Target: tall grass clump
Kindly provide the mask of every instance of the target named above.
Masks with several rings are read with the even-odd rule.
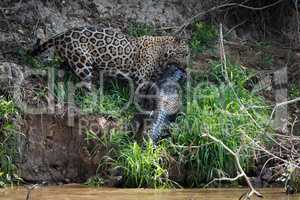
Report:
[[[145,141],[144,148],[135,142],[125,146],[119,150],[119,155],[117,161],[117,165],[122,168],[126,187],[146,187],[159,188],[164,187],[164,188],[173,186],[171,182],[168,177],[168,171],[166,165],[163,160],[165,148],[161,146],[154,148],[153,147],[152,141]]]
[[[109,152],[103,159],[99,165],[98,170],[99,172],[108,171],[117,171],[121,172],[122,176],[123,187],[135,187],[142,188],[140,187],[161,188],[168,188],[172,187],[176,183],[169,179],[168,172],[168,163],[165,159],[166,152],[166,148],[161,145],[155,148],[151,140],[144,140],[144,143],[141,145],[134,141],[134,136],[128,132],[115,129],[110,132],[110,133],[103,136],[104,137],[98,138],[102,141],[99,141],[102,145],[106,146]]]
[[[199,82],[192,82],[192,95],[186,103],[186,113],[178,117],[172,128],[172,137],[169,141],[169,152],[172,157],[183,165],[185,170],[189,172],[183,184],[191,186],[200,186],[205,183],[216,177],[225,176],[236,176],[236,168],[234,158],[221,146],[203,137],[202,134],[208,133],[216,137],[221,140],[233,150],[237,150],[243,144],[247,145],[247,141],[242,135],[247,135],[253,138],[263,133],[268,121],[269,113],[269,109],[263,98],[252,93],[243,87],[251,74],[237,65],[229,65],[225,72],[220,63],[213,63],[211,72],[203,83]],[[241,160],[243,167],[250,170],[253,165],[252,159],[253,151],[249,148],[243,148],[241,152]],[[230,83],[224,82],[224,76],[228,76]],[[207,79],[211,80],[208,83]]]
[[[14,184],[19,183],[21,180],[18,175],[17,167],[16,167],[15,163],[18,156],[18,151],[17,136],[16,129],[13,123],[13,118],[18,114],[15,106],[13,102],[2,98],[0,100],[0,187],[2,187]]]

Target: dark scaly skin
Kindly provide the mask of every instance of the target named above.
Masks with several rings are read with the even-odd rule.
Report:
[[[188,48],[186,43],[171,36],[145,36],[137,38],[130,37],[116,30],[109,28],[82,27],[72,29],[51,38],[43,44],[39,45],[33,50],[32,54],[35,55],[52,47],[57,51],[64,61],[66,61],[75,73],[83,82],[86,87],[90,90],[92,77],[95,72],[102,71],[106,71],[112,73],[120,73],[127,77],[131,77],[137,84],[147,81],[156,79],[164,70],[167,63],[174,62],[182,64],[185,68],[188,54]]]
[[[177,65],[173,64],[165,73],[163,78],[158,86],[160,90],[159,96],[157,102],[157,108],[158,112],[156,117],[155,117],[151,131],[151,137],[155,145],[157,143],[162,134],[162,129],[170,124],[170,117],[178,112],[181,104],[181,100],[178,86],[186,79],[186,75]]]

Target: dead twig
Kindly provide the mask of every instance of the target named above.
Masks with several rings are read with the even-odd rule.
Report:
[[[232,178],[225,177],[221,178],[215,179],[209,183],[209,184],[215,181],[219,180],[234,181],[240,178],[244,177],[248,186],[250,189],[250,191],[244,194],[239,198],[242,199],[250,199],[251,197],[251,196],[255,195],[258,197],[263,197],[261,193],[256,190],[255,189],[252,184],[249,178],[246,174],[241,166],[239,158],[239,151],[235,152],[226,145],[220,140],[213,136],[208,133],[202,135],[203,137],[207,137],[219,144],[233,156],[235,160],[238,170],[238,174],[236,177]]]
[[[31,191],[37,188],[38,186],[38,184],[34,184],[36,185],[33,185],[25,187],[27,189],[27,193],[26,198],[25,200],[30,200],[31,196]]]

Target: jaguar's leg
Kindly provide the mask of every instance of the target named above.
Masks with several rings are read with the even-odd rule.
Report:
[[[83,62],[73,63],[71,66],[75,73],[80,79],[82,81],[81,84],[82,84],[84,88],[88,89],[90,91],[92,88],[92,66],[91,62],[87,61]]]

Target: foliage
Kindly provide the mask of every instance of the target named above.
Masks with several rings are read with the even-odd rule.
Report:
[[[163,161],[163,155],[165,150],[163,146],[160,146],[156,148],[153,148],[152,141],[145,141],[144,147],[142,147],[135,142],[130,144],[126,145],[118,151],[119,155],[116,161],[116,165],[122,169],[123,169],[125,181],[126,186],[131,187],[155,187],[153,188],[162,187],[169,187],[173,184],[168,178],[168,172],[166,167]]]
[[[217,32],[214,26],[210,24],[199,21],[198,21],[193,24],[193,30],[192,37],[190,41],[190,47],[192,51],[192,53],[197,54],[203,52],[209,45],[211,43],[216,40],[217,36]]]
[[[262,133],[268,120],[269,113],[269,109],[262,98],[246,90],[243,85],[248,78],[248,74],[238,66],[232,65],[228,66],[227,73],[232,84],[227,84],[222,81],[224,78],[220,64],[214,63],[212,69],[214,76],[215,84],[210,84],[206,82],[202,84],[198,83],[194,83],[192,92],[193,96],[187,103],[186,114],[179,116],[173,125],[172,132],[172,140],[163,141],[169,144],[169,151],[172,157],[182,163],[187,171],[192,171],[191,175],[185,183],[191,186],[198,186],[216,177],[223,175],[236,175],[235,162],[231,156],[219,144],[213,144],[209,141],[201,136],[204,133],[208,132],[212,135],[220,139],[234,151],[242,144],[248,144],[243,138],[244,134],[254,137]],[[251,167],[252,151],[246,148],[241,153],[243,167]],[[212,77],[212,73],[208,76]]]
[[[291,98],[295,98],[300,97],[300,91],[298,86],[296,85],[298,84],[292,84],[290,85],[289,86],[289,92],[288,90],[289,94],[290,99]]]
[[[122,83],[115,80],[107,84],[105,84],[103,89],[99,88],[90,93],[82,92],[75,96],[75,100],[76,104],[80,107],[83,112],[86,112],[102,114],[107,114],[113,117],[118,118],[123,117],[125,120],[131,117],[135,109],[134,108],[132,103],[130,99],[131,97],[131,93],[127,87],[122,86]]]
[[[101,177],[97,175],[94,176],[89,178],[84,184],[90,187],[102,187],[104,184],[104,179]]]
[[[15,162],[18,156],[17,148],[17,135],[12,119],[17,113],[17,110],[15,106],[12,101],[8,101],[2,97],[0,100],[0,187],[3,187],[7,185],[12,185],[13,183],[17,183],[21,181],[17,173],[17,168]]]
[[[154,32],[154,27],[150,25],[142,23],[130,23],[128,27],[128,35],[132,36],[133,37],[138,37],[148,35],[153,35],[155,31]]]
[[[173,182],[168,179],[168,172],[166,164],[163,159],[166,152],[164,147],[153,148],[153,144],[152,141],[146,141],[143,147],[136,143],[129,133],[113,129],[109,134],[105,134],[100,137],[90,131],[86,135],[86,139],[91,142],[96,141],[110,150],[108,155],[103,159],[98,168],[98,172],[109,171],[116,169],[120,169],[122,172],[124,183],[124,187],[137,187],[168,188],[172,186]],[[88,180],[86,184],[94,186],[103,186],[103,180],[99,175]],[[89,152],[93,154],[93,151]]]
[[[59,56],[55,54],[54,57],[46,62],[42,62],[39,58],[33,57],[29,54],[23,51],[24,50],[19,50],[19,54],[22,58],[24,62],[29,65],[33,68],[38,70],[43,69],[49,70],[49,68],[53,68],[54,82],[54,91],[48,91],[51,89],[46,86],[40,89],[34,89],[35,99],[46,99],[49,92],[55,96],[56,103],[63,104],[70,102],[70,97],[73,98],[74,97],[75,104],[80,108],[82,112],[88,113],[101,114],[107,114],[113,117],[118,118],[123,117],[124,121],[125,120],[129,119],[134,111],[134,107],[132,106],[132,102],[130,102],[131,94],[128,87],[121,82],[115,79],[108,81],[104,84],[104,87],[98,86],[92,92],[88,92],[81,88],[77,88],[73,92],[69,84],[74,85],[80,82],[79,78],[72,72],[69,67],[63,64]],[[64,68],[64,74],[61,78],[59,75],[60,69]],[[129,101],[130,105],[126,105]]]
[[[236,170],[235,162],[231,155],[221,146],[201,137],[202,133],[208,132],[219,139],[235,151],[242,144],[248,144],[243,135],[247,134],[251,137],[255,137],[262,133],[267,125],[270,110],[263,98],[245,89],[245,85],[249,84],[250,78],[255,74],[238,66],[228,63],[226,69],[218,62],[212,62],[210,74],[204,75],[195,75],[187,93],[193,95],[185,97],[186,113],[179,116],[176,121],[172,126],[171,133],[171,138],[163,140],[155,150],[147,141],[143,149],[137,143],[127,142],[115,146],[115,153],[112,160],[114,166],[124,168],[125,186],[136,187],[169,187],[175,184],[168,178],[169,162],[169,158],[179,165],[187,172],[185,180],[179,184],[188,186],[198,187],[215,177],[224,176],[235,176]],[[210,43],[216,39],[217,33],[213,26],[197,21],[194,25],[194,30],[190,44],[192,50],[195,55],[209,48]],[[241,162],[244,168],[251,170],[253,166],[252,158],[253,150],[244,147],[241,151]]]

